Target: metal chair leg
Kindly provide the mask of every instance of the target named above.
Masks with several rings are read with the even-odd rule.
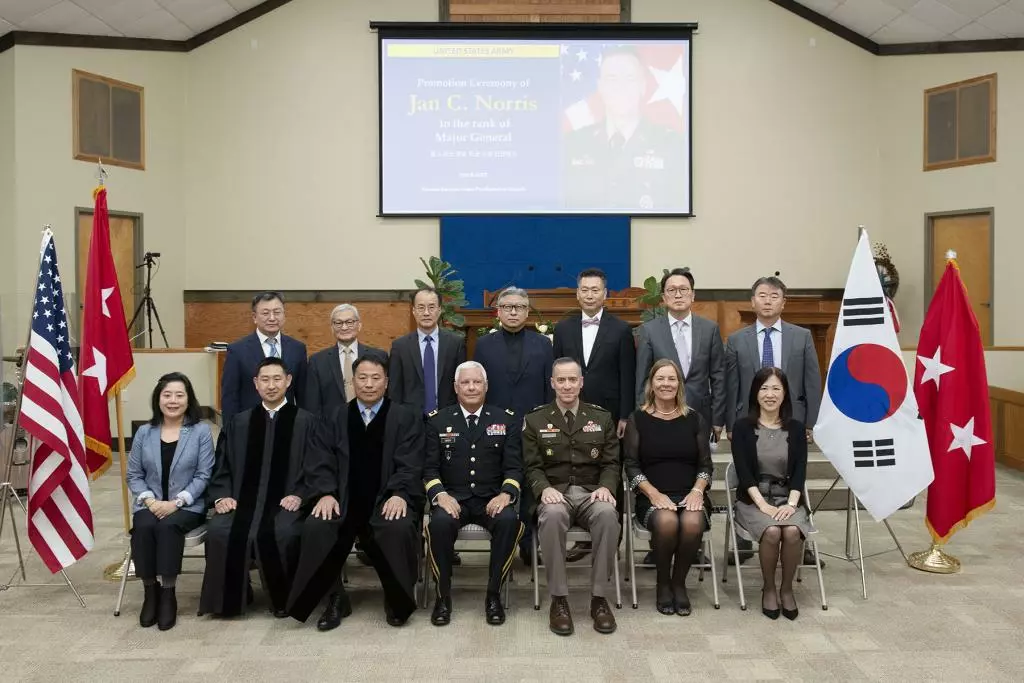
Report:
[[[116,617],[120,616],[123,600],[125,594],[129,571],[133,560],[130,547],[130,545],[127,557],[128,558],[127,562],[123,568],[116,604],[113,614]]]
[[[540,610],[539,574],[538,567],[538,545],[539,541],[537,532],[538,530],[536,526],[533,529],[531,546],[532,560],[532,569],[534,600],[534,610]]]
[[[621,585],[619,568],[620,554],[616,548],[615,559],[613,567],[613,574],[615,583],[616,595],[616,608],[621,609],[622,607]]]

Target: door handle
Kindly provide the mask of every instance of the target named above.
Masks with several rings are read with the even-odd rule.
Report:
[[[989,308],[991,308],[992,304],[991,302],[981,302],[980,305]]]

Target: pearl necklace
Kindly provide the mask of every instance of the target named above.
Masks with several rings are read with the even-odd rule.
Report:
[[[678,411],[678,408],[674,408],[669,411],[661,411],[655,406],[654,408],[656,413],[662,415],[668,416],[673,415]]]

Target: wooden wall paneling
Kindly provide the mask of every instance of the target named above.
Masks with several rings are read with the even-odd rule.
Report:
[[[447,9],[447,20],[453,22],[547,23],[619,23],[622,19],[622,0],[452,0],[442,4],[442,20]]]
[[[990,404],[996,461],[1015,469],[1024,471],[1024,393],[990,386]]]

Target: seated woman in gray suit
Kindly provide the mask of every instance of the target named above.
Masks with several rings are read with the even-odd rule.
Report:
[[[804,538],[812,532],[806,500],[802,500],[806,475],[808,452],[804,423],[794,418],[789,383],[783,370],[770,366],[761,369],[754,375],[750,389],[748,414],[733,424],[733,459],[738,481],[735,510],[736,522],[759,542],[759,557],[763,576],[762,611],[769,619],[777,619],[780,613],[792,621],[798,616],[792,582],[801,560]],[[781,553],[782,571],[781,585],[777,590],[775,579]]]
[[[210,427],[201,421],[200,408],[191,383],[183,373],[173,372],[159,378],[152,395],[152,419],[138,430],[133,440],[126,477],[134,502],[134,509],[131,545],[136,574],[143,581],[145,594],[139,624],[146,628],[157,622],[160,630],[171,629],[175,625],[177,608],[175,589],[176,576],[180,573],[185,535],[204,522],[207,504],[203,496],[214,465],[214,449]]]

